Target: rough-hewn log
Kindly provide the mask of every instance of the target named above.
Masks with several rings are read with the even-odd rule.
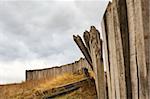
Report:
[[[102,41],[100,39],[100,34],[93,25],[92,27],[91,25],[90,34],[90,42],[89,42],[90,44],[91,54],[93,67],[95,75],[95,79],[97,92],[98,99],[105,99],[105,88],[104,73],[104,68],[102,60]]]
[[[88,51],[88,50],[84,44],[80,36],[78,34],[77,36],[73,35],[73,38],[76,43],[81,51],[85,57],[85,58],[91,67],[93,71],[93,69],[91,57]]]

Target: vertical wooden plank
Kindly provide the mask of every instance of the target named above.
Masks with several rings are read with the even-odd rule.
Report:
[[[116,43],[117,47],[116,45],[117,52],[116,50],[117,54],[117,61],[118,65],[117,65],[119,75],[119,79],[120,95],[121,99],[131,99],[131,94],[132,96],[131,91],[132,93],[131,88],[130,71],[130,59],[129,42],[128,25],[126,4],[125,0],[113,0],[113,4],[114,6],[113,11],[114,21],[113,19],[114,23],[114,30]]]
[[[144,13],[149,11],[144,10],[144,6],[145,7],[147,6],[143,4],[143,2],[148,3],[147,0],[134,0],[135,14],[135,20],[136,24],[135,22],[136,38],[136,47],[137,59],[138,69],[139,85],[139,99],[148,99],[148,85],[147,80],[148,82],[147,77],[147,68],[146,63],[147,57],[146,59],[147,54],[146,52],[147,49],[145,45],[148,45],[146,44],[145,43],[145,34],[147,34],[147,29],[146,31],[145,25],[149,25],[147,23],[148,20],[144,20],[149,18],[146,18],[149,16],[145,16],[145,14]]]
[[[127,92],[128,92],[131,90],[127,91],[126,89],[126,85],[129,84],[125,82],[125,77],[130,77],[130,75],[125,75],[128,74],[129,74],[129,72],[125,73],[125,69],[127,71],[129,70],[129,62],[128,58],[129,56],[129,52],[126,51],[129,51],[128,47],[128,43],[125,42],[125,40],[128,40],[128,36],[126,36],[128,32],[128,30],[121,25],[121,23],[125,23],[127,26],[126,20],[124,21],[122,20],[126,18],[126,14],[124,18],[123,14],[124,16],[124,13],[118,13],[118,9],[119,7],[119,10],[121,5],[124,9],[125,7],[125,5],[123,4],[121,4],[117,1],[113,1],[113,3],[110,9],[110,13],[107,13],[106,16],[106,23],[107,23],[105,27],[107,28],[108,42],[109,55],[110,61],[111,80],[112,88],[112,99],[127,99]],[[119,15],[123,17],[121,19],[119,16]],[[126,32],[122,35],[120,34],[124,32]],[[126,69],[125,66],[125,65],[128,66]],[[118,8],[118,3],[120,4]],[[124,58],[125,56],[126,58],[126,59]],[[125,60],[126,64],[124,62]],[[123,41],[122,39],[123,37]],[[129,79],[128,81],[130,81]]]
[[[104,66],[104,70],[107,70],[106,71],[106,80],[107,84],[106,82],[107,85],[105,85],[109,88],[104,90],[106,90],[106,94],[108,98],[107,99],[109,99],[110,96],[111,98],[111,91],[110,87],[111,89],[110,82],[110,73],[109,69],[110,71],[108,60],[109,60],[108,57],[108,50],[107,45],[107,41],[106,37],[107,39],[105,29],[105,24],[104,17],[101,24],[102,30],[103,43],[102,46],[103,44],[102,49],[103,47],[103,51],[104,55],[103,53]],[[106,68],[107,69],[105,69],[105,68]]]
[[[149,90],[148,93],[148,99],[150,99],[150,1],[148,0],[141,0],[141,4],[142,14],[143,29],[144,41],[145,55],[146,64],[147,72],[147,77],[146,77],[148,81],[148,84],[144,87],[149,88],[144,90],[147,92],[147,90]]]
[[[148,67],[148,79],[149,93],[149,99],[150,99],[150,45],[148,45],[148,53],[149,57],[148,64],[147,69]],[[148,1],[149,13],[148,12],[149,16],[148,14],[149,18],[148,20],[149,22],[149,29],[148,27],[149,34],[148,32],[149,36],[148,44],[150,44],[150,1]]]
[[[131,34],[130,35],[130,41],[132,45],[136,47],[135,50],[132,49],[133,47],[129,49],[134,52],[130,54],[136,53],[136,56],[132,55],[131,60],[132,63],[133,61],[133,64],[137,64],[138,78],[138,87],[139,85],[138,91],[135,87],[135,93],[138,93],[136,92],[137,90],[139,94],[139,99],[147,99],[148,97],[147,93],[148,95],[147,76],[147,72],[149,65],[149,56],[150,58],[149,51],[149,34],[150,36],[149,29],[149,0],[125,0],[127,1],[128,11],[128,19],[131,20],[127,23],[129,23],[129,30]],[[134,66],[132,64],[131,68],[136,71],[136,67],[132,67]],[[132,88],[137,86],[133,86],[137,83],[134,81],[135,82],[131,89],[134,89]],[[138,63],[135,63],[135,59],[133,60],[132,60],[135,56],[136,58],[136,62]],[[133,39],[134,41],[135,39],[135,45],[134,43]],[[133,76],[136,77],[136,76],[137,75]],[[131,76],[133,79],[132,75]],[[136,96],[137,98],[137,95]]]
[[[150,99],[150,45],[148,45],[148,54],[147,55],[149,56],[147,68],[148,72],[148,84],[149,90],[148,88],[149,92],[148,95],[148,99]],[[149,11],[148,9],[149,14],[148,12],[149,19],[148,20],[149,24],[147,25],[149,25],[148,30],[149,31],[148,34],[149,34],[148,37],[149,37],[148,44],[150,44],[150,1],[148,0],[148,7]]]
[[[104,73],[104,68],[102,60],[102,41],[100,39],[100,34],[93,25],[90,30],[90,45],[91,53],[92,61],[94,69],[95,77],[96,87],[97,91],[98,99],[105,99],[105,88]]]
[[[117,77],[115,77],[115,68],[117,64],[116,61],[116,56],[115,52],[116,53],[115,47],[114,43],[115,44],[114,36],[114,32],[113,19],[112,12],[113,14],[112,3],[110,6],[109,5],[105,14],[106,18],[106,23],[105,28],[108,30],[106,31],[108,42],[108,52],[109,62],[108,60],[110,67],[110,76],[111,86],[110,84],[111,88],[110,87],[111,91],[111,97],[108,97],[114,99],[118,99],[116,94],[116,86],[120,85],[117,83],[115,85],[115,81],[118,81],[117,79],[119,78]]]
[[[115,92],[116,98],[126,99],[131,99],[131,97],[134,99],[147,99],[148,97],[148,83],[149,85],[149,90],[150,90],[150,64],[149,66],[150,60],[150,32],[149,28],[150,28],[149,18],[150,18],[149,12],[150,12],[149,4],[149,0],[113,0],[113,21],[110,21],[110,16],[108,16],[112,14],[106,13],[106,21],[105,28],[107,28],[108,42],[108,49],[110,66],[110,71],[114,69],[115,73],[110,72],[111,76],[110,79],[112,83],[110,84],[112,85],[114,77],[115,82],[113,83],[118,84],[119,81],[119,86],[115,85]],[[111,67],[115,62],[112,61],[112,57],[116,58],[117,62],[117,67],[114,66],[113,68]],[[110,52],[116,52],[116,56],[113,54]],[[115,47],[116,51],[113,50],[113,44]],[[150,91],[149,91],[149,95],[150,95]],[[115,40],[115,42],[112,41]],[[113,86],[110,87],[112,87],[113,90]],[[114,26],[113,28],[111,27]],[[148,77],[146,76],[149,75]],[[132,81],[132,86],[131,84]]]
[[[126,0],[127,5],[128,19],[129,34],[130,44],[130,66],[131,74],[132,90],[132,98],[135,99],[139,99],[138,95],[139,97],[138,88],[139,90],[138,85],[138,73],[137,68],[136,53],[136,40],[135,36],[136,38],[135,27],[135,23],[136,25],[135,19],[136,15],[135,17],[134,1],[135,0]]]
[[[130,66],[130,48],[129,39],[130,41],[129,36],[128,22],[127,9],[127,5],[125,0],[118,0],[117,5],[118,19],[119,19],[120,27],[119,26],[120,30],[120,33],[118,33],[122,36],[120,37],[122,41],[122,43],[121,41],[123,54],[124,65],[125,75],[125,79],[126,89],[127,99],[131,99],[132,98],[132,94],[131,81]]]
[[[117,79],[115,76],[115,71],[114,71],[116,66],[116,62],[115,58],[116,60],[115,48],[112,48],[116,46],[114,45],[115,43],[114,38],[115,40],[114,36],[114,32],[113,29],[114,31],[113,23],[113,19],[112,12],[113,14],[112,10],[112,6],[111,2],[108,6],[104,17],[105,17],[105,25],[107,40],[108,51],[108,55],[109,61],[108,59],[109,68],[108,66],[109,70],[109,71],[107,70],[108,73],[110,70],[110,87],[108,88],[111,93],[111,96],[110,94],[109,99],[116,99],[117,95],[116,97],[116,85],[120,85],[119,84],[115,84],[115,78]]]
[[[116,1],[113,1],[113,21],[114,31],[115,39],[114,37],[116,45],[115,47],[116,53],[117,64],[115,65],[118,66],[114,69],[116,70],[115,73],[116,76],[114,77],[118,78],[115,83],[116,84],[118,84],[118,86],[116,86],[116,95],[118,99],[127,99],[126,87],[125,76],[125,67],[123,53],[122,37],[121,36],[120,23],[118,9],[119,8],[118,5],[118,1],[114,0]]]
[[[107,80],[106,78],[108,90],[107,94],[108,96],[107,95],[108,99],[112,99],[112,95],[111,82],[110,75],[111,77],[110,72],[110,67],[109,60],[110,62],[109,57],[108,53],[109,55],[108,48],[108,38],[107,29],[106,14],[108,9],[111,5],[110,1],[108,5],[108,6],[104,15],[101,26],[102,26],[102,32],[103,40],[104,44],[103,42],[103,47],[104,57],[103,55],[104,59],[104,66],[106,66],[106,76]]]

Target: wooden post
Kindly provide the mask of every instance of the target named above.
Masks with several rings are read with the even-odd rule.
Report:
[[[90,42],[89,42],[90,44],[91,56],[94,70],[95,76],[96,87],[97,91],[98,99],[105,99],[105,88],[104,73],[104,68],[102,58],[102,41],[100,39],[100,34],[93,25],[92,27],[91,25],[90,34]]]
[[[134,4],[133,0],[126,0],[127,5],[128,19],[129,35],[130,42],[129,40],[130,46],[130,66],[131,76],[132,92],[132,99],[139,99],[139,95],[138,91],[139,93],[138,80],[139,80],[138,77],[138,69],[136,57],[137,57],[136,54],[136,39],[135,24],[136,24],[135,21],[135,15],[134,17],[135,13]]]
[[[108,31],[109,31],[107,26],[111,24],[109,22],[111,19],[110,20],[105,18],[108,16],[110,16],[111,11],[111,7],[112,3],[110,1],[105,12],[104,17],[103,15],[102,25],[101,23],[102,27],[102,31],[103,43],[104,41],[103,46],[103,48],[104,52],[103,50],[104,54],[104,65],[106,69],[106,73],[107,79],[106,78],[107,82],[108,89],[107,92],[108,90],[107,95],[108,99],[114,99],[115,97],[115,91],[113,87],[112,86],[112,82],[113,78],[112,80],[111,75],[112,77],[111,72],[112,67],[110,67],[110,61],[109,52],[110,54],[109,49],[108,35]]]
[[[113,22],[112,9],[112,5],[113,4],[109,5],[105,14],[105,22],[106,26],[105,27],[107,30],[106,29],[107,41],[108,39],[107,44],[108,50],[108,54],[109,62],[108,60],[109,65],[110,69],[109,67],[110,73],[110,78],[111,88],[110,86],[111,92],[111,96],[109,96],[109,99],[116,99],[116,97],[115,92],[116,94],[115,85],[115,78],[114,75],[115,77],[114,73],[114,71],[115,73],[114,68],[116,65],[114,65],[116,61],[117,60],[113,60],[111,59],[116,59],[115,52],[114,53],[115,49],[116,48],[111,48],[115,46],[112,44],[115,44],[113,39],[113,37],[112,37],[114,32],[113,31]]]

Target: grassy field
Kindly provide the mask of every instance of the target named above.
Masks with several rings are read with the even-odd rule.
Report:
[[[32,81],[23,82],[18,84],[14,84],[2,85],[0,87],[0,99],[37,99],[42,97],[38,96],[38,98],[36,95],[37,93],[41,93],[45,90],[51,89],[57,87],[78,81],[86,77],[84,75],[82,72],[77,72],[79,73],[71,74],[67,73],[63,75],[59,76],[54,79],[47,79]],[[85,83],[82,87],[75,91],[68,93],[65,95],[58,97],[55,98],[58,99],[85,99],[86,96],[86,99],[95,99],[94,97],[96,96],[95,85],[92,85],[92,86],[87,83]],[[93,73],[90,74],[93,76]]]

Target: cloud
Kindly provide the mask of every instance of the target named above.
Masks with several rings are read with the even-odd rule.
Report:
[[[100,29],[100,20],[101,18],[107,3],[106,1],[76,1],[78,0],[68,1],[51,0],[49,1],[45,0],[43,1],[37,0],[39,1],[33,1],[35,0],[29,1],[20,0],[18,1],[0,1],[0,69],[0,81],[7,82],[11,82],[24,80],[24,73],[26,69],[44,68],[63,64],[72,62],[80,58],[82,55],[77,47],[73,41],[72,36],[74,34],[81,34],[92,25],[96,25]],[[16,74],[22,75],[20,76]]]

